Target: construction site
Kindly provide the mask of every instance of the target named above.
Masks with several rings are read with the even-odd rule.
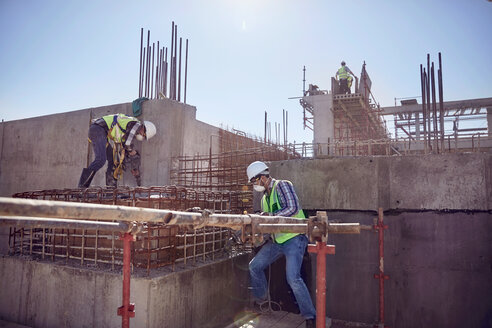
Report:
[[[313,143],[292,143],[273,141],[268,136],[265,117],[265,136],[254,136],[242,131],[214,126],[195,119],[199,108],[186,102],[188,39],[184,51],[173,25],[171,48],[152,47],[141,31],[139,102],[129,102],[1,123],[0,142],[0,273],[0,319],[17,327],[106,327],[235,328],[306,327],[285,277],[285,260],[281,257],[268,271],[271,304],[261,313],[252,312],[248,266],[264,233],[304,232],[310,240],[301,271],[317,310],[316,327],[492,327],[492,98],[443,101],[441,54],[421,65],[421,95],[387,107],[380,106],[370,87],[382,81],[371,81],[367,64],[363,63],[349,94],[340,92],[339,82],[334,76],[327,91],[311,82],[298,99],[304,128],[313,131]],[[106,186],[103,168],[95,175],[90,188],[76,188],[80,170],[95,159],[91,144],[87,140],[87,129],[94,119],[119,113],[150,121],[157,127],[157,136],[136,146],[141,157],[140,182],[126,169],[116,188]],[[291,181],[308,219],[302,223],[292,218],[259,215],[262,193],[254,192],[245,170],[255,161],[267,162],[272,177]],[[71,137],[52,142],[63,122],[72,122]]]

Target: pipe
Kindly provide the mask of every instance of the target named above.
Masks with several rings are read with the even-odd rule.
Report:
[[[130,280],[131,272],[130,274],[131,254],[131,244],[134,240],[134,236],[129,233],[125,233],[124,235],[120,237],[123,241],[123,305],[118,308],[117,314],[122,317],[122,328],[130,328],[130,318],[135,317],[135,304],[130,302]]]
[[[331,255],[335,254],[335,246],[331,245],[326,245],[325,241],[319,242],[319,241],[314,245],[308,245],[308,253],[317,253],[316,270],[316,328],[326,328],[326,255],[331,254]]]
[[[0,216],[28,216],[62,218],[82,219],[127,221],[144,222],[159,222],[174,225],[201,225],[205,224],[214,226],[235,227],[253,223],[253,219],[257,223],[299,223],[299,219],[289,217],[250,215],[212,214],[208,215],[195,212],[184,212],[158,209],[133,207],[116,205],[109,205],[86,203],[82,203],[15,198],[0,197]]]
[[[379,280],[379,327],[384,327],[384,280],[389,279],[389,276],[384,274],[384,230],[389,227],[383,223],[383,209],[379,207],[378,212],[378,221],[377,225],[374,225],[374,229],[378,231],[379,251],[379,274],[375,274],[374,278]]]
[[[33,228],[57,228],[80,229],[87,229],[114,232],[129,232],[132,228],[132,224],[128,222],[103,222],[97,221],[77,220],[53,218],[30,217],[16,216],[0,216],[0,225]]]

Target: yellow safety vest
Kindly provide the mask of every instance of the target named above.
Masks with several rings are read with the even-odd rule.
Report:
[[[347,79],[348,75],[347,70],[346,72],[345,66],[341,66],[343,67],[339,68],[338,73],[339,79]]]
[[[266,194],[263,195],[261,206],[263,212],[274,213],[280,210],[280,205],[276,187],[279,181],[277,180],[274,184],[271,191],[270,196],[269,194],[268,198]],[[276,233],[274,235],[276,243],[281,244],[294,237],[300,234],[298,233]],[[296,214],[292,216],[294,218],[305,219],[304,211],[301,208]],[[291,181],[285,180],[288,183],[292,185]]]
[[[125,135],[128,123],[133,121],[134,122],[139,122],[139,120],[133,117],[127,116],[123,114],[118,114],[114,115],[107,115],[102,117],[106,123],[109,129],[108,136],[108,140],[111,139],[116,143],[120,143],[120,144],[124,142],[123,137]]]

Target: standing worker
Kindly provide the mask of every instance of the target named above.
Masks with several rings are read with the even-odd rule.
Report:
[[[267,301],[267,283],[264,271],[268,266],[283,255],[286,257],[286,280],[292,289],[302,316],[306,319],[306,327],[314,327],[316,311],[311,299],[308,289],[300,274],[303,257],[308,243],[307,235],[296,233],[274,233],[274,240],[266,242],[249,264],[249,270],[253,296],[257,305]],[[276,180],[269,176],[269,167],[261,161],[255,161],[248,166],[247,175],[255,190],[259,192],[264,192],[261,203],[261,210],[270,215],[292,217],[305,220],[305,216],[291,182],[286,180]]]
[[[339,81],[340,88],[339,89],[339,93],[342,94],[346,94],[346,93],[350,94],[351,92],[348,82],[349,74],[351,74],[354,78],[355,76],[352,72],[348,67],[344,61],[341,61],[341,66],[338,70],[336,74],[336,77]]]
[[[133,147],[132,141],[134,137],[139,141],[147,140],[153,137],[156,133],[156,127],[152,122],[148,121],[141,122],[136,118],[120,114],[112,114],[93,120],[88,133],[89,141],[92,143],[95,156],[94,160],[88,167],[83,169],[78,184],[78,188],[88,188],[96,172],[103,167],[107,159],[108,163],[106,173],[106,185],[112,187],[116,187],[118,175],[122,174],[122,167],[126,154],[132,164],[132,173],[137,180],[137,184],[140,180],[140,170],[134,164],[136,158],[139,162],[139,154]]]

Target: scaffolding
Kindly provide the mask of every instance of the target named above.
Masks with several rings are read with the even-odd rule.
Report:
[[[357,93],[351,94],[337,94],[336,90],[337,82],[332,79],[333,100],[333,104],[332,108],[333,112],[334,142],[344,144],[347,146],[336,148],[334,154],[338,156],[349,155],[367,155],[370,153],[377,155],[382,155],[386,153],[386,148],[376,145],[376,148],[370,150],[368,146],[364,143],[369,140],[373,140],[377,141],[390,139],[386,127],[386,123],[381,115],[382,111],[379,105],[376,101],[371,91],[371,81],[365,67],[365,62],[362,68],[360,83],[360,87],[356,84],[356,89]]]

